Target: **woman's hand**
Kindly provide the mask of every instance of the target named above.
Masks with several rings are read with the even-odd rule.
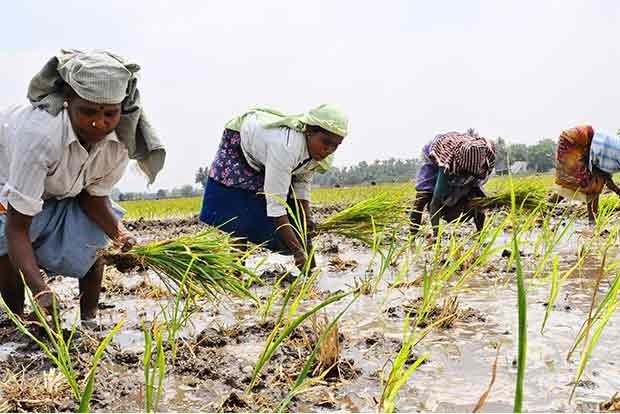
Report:
[[[131,250],[137,243],[135,236],[125,228],[122,225],[123,229],[119,229],[118,237],[113,241],[114,245],[118,247],[121,251],[125,253]]]
[[[47,315],[53,315],[54,305],[58,311],[59,306],[59,302],[52,291],[48,289],[35,294],[33,298],[37,304],[43,311]]]
[[[293,254],[296,267],[301,271],[303,271],[306,265],[307,260],[307,256],[305,252],[302,250],[298,250]]]

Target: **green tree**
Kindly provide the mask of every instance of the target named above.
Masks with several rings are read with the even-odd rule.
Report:
[[[495,141],[495,150],[496,158],[495,167],[496,171],[500,172],[500,173],[508,170],[508,162],[507,160],[508,156],[507,152],[506,143],[502,137],[498,137]]]
[[[528,160],[531,168],[538,172],[543,172],[554,168],[557,145],[553,139],[542,139],[535,145],[528,147]]]
[[[516,161],[528,161],[528,148],[526,144],[511,144],[509,147],[510,162],[513,163]]]
[[[156,194],[156,197],[159,198],[159,199],[168,197],[168,190],[164,189],[159,189]]]

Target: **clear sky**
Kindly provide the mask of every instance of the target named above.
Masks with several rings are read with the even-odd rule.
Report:
[[[197,167],[210,164],[226,120],[254,105],[269,105],[287,112],[301,112],[322,103],[335,103],[350,115],[352,131],[336,154],[336,166],[392,157],[407,158],[417,156],[422,145],[436,133],[473,127],[489,138],[503,137],[511,142],[535,143],[539,138],[555,138],[562,129],[585,121],[613,134],[620,126],[620,2],[616,0],[459,0],[447,1],[381,0],[239,0],[201,1],[108,0],[101,2],[20,0],[6,3],[0,28],[0,106],[24,102],[28,80],[60,48],[105,48],[133,59],[142,66],[141,90],[145,108],[168,148],[167,165],[151,190],[192,183]],[[130,169],[118,187],[125,192],[146,190],[145,180]]]

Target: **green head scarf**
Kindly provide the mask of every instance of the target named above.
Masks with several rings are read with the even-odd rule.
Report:
[[[334,106],[329,104],[323,104],[303,114],[291,115],[287,115],[277,110],[269,108],[253,108],[249,111],[229,121],[224,128],[239,132],[243,121],[247,115],[255,114],[259,123],[266,128],[270,128],[287,127],[303,133],[306,129],[306,125],[318,126],[325,130],[344,138],[349,132],[349,124],[347,116]],[[331,166],[334,157],[331,155],[319,162],[318,170],[325,173]]]
[[[328,104],[323,104],[303,114],[287,115],[277,110],[269,108],[253,108],[247,112],[229,121],[225,126],[228,129],[234,130],[239,132],[243,121],[246,116],[250,114],[255,114],[259,123],[266,128],[288,127],[296,130],[300,132],[305,132],[306,125],[311,125],[320,127],[339,136],[344,137],[348,134],[348,118],[342,112],[332,105]]]

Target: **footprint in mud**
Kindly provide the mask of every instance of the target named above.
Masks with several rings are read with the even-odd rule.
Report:
[[[136,366],[141,362],[142,358],[142,354],[137,352],[129,351],[125,351],[121,352],[117,352],[113,354],[113,360],[117,363],[130,367]]]
[[[217,380],[222,376],[218,368],[226,366],[223,362],[224,357],[222,354],[210,349],[202,348],[196,348],[193,355],[185,350],[185,349],[177,354],[176,365],[173,370],[179,374],[186,374],[194,376],[202,380],[208,379]]]
[[[283,265],[278,265],[274,268],[265,270],[260,276],[261,280],[266,283],[273,284],[280,280],[280,286],[284,286],[288,285],[292,283],[296,280],[296,276],[290,273]]]
[[[210,348],[220,348],[228,344],[227,338],[221,334],[215,329],[211,328],[207,328],[200,332],[196,338],[195,346]]]
[[[231,392],[218,408],[216,412],[244,412],[253,411],[248,403],[244,400],[235,392]]]
[[[457,297],[449,297],[440,305],[435,305],[427,314],[425,319],[419,323],[419,327],[423,328],[437,321],[442,321],[435,327],[438,329],[448,329],[453,327],[455,322],[471,322],[475,321],[482,322],[486,322],[486,316],[476,310],[470,307],[461,310]],[[387,308],[385,312],[389,318],[404,319],[408,313],[412,322],[415,321],[423,303],[423,298],[419,297],[403,305],[395,306]]]

